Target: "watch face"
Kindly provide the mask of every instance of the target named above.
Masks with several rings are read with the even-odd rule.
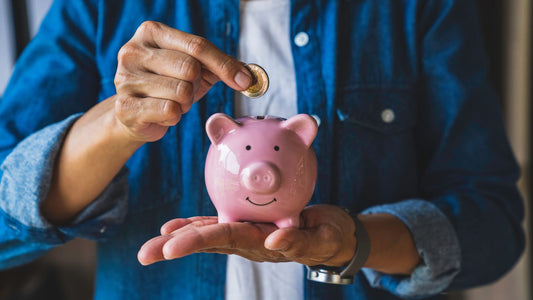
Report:
[[[354,280],[353,281],[353,276],[348,276],[342,277],[339,272],[330,270],[329,269],[319,268],[314,269],[313,267],[308,267],[307,279],[313,281],[332,284],[353,284]]]

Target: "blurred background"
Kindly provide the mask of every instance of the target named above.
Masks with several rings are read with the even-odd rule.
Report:
[[[532,249],[530,242],[533,237],[531,219],[533,208],[530,195],[533,179],[530,172],[532,164],[530,142],[533,137],[533,132],[531,96],[533,92],[533,77],[531,71],[533,67],[533,21],[533,5],[531,0],[478,0],[486,48],[490,58],[490,78],[500,96],[504,110],[507,131],[517,158],[522,168],[522,175],[519,184],[526,203],[526,219],[523,225],[528,236],[528,245],[526,251],[514,269],[501,279],[493,284],[465,291],[447,293],[448,300],[498,300],[503,299],[524,300],[533,299],[532,275],[533,271]],[[96,253],[95,244],[90,241],[78,239],[55,249],[33,263],[9,270],[0,271],[0,300],[51,299],[61,300],[80,299],[92,299]],[[26,44],[37,31],[40,23],[53,0],[0,0],[0,97],[5,89],[15,61]]]

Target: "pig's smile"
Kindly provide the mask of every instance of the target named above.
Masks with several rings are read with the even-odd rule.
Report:
[[[246,197],[246,200],[252,204],[258,206],[265,206],[277,201],[276,198],[272,198],[274,199],[266,203],[262,204],[256,203],[252,201],[251,201],[249,197]]]

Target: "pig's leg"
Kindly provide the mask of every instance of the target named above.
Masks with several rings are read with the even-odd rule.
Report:
[[[280,220],[274,223],[279,228],[291,227],[295,227],[297,228],[299,227],[299,223],[300,215],[298,214],[291,216]]]

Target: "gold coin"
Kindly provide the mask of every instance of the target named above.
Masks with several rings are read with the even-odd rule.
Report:
[[[252,75],[252,82],[251,86],[247,89],[240,92],[244,95],[251,98],[256,98],[261,96],[265,94],[268,89],[269,85],[269,80],[268,76],[266,72],[263,68],[256,64],[248,64],[244,66],[249,70]]]

